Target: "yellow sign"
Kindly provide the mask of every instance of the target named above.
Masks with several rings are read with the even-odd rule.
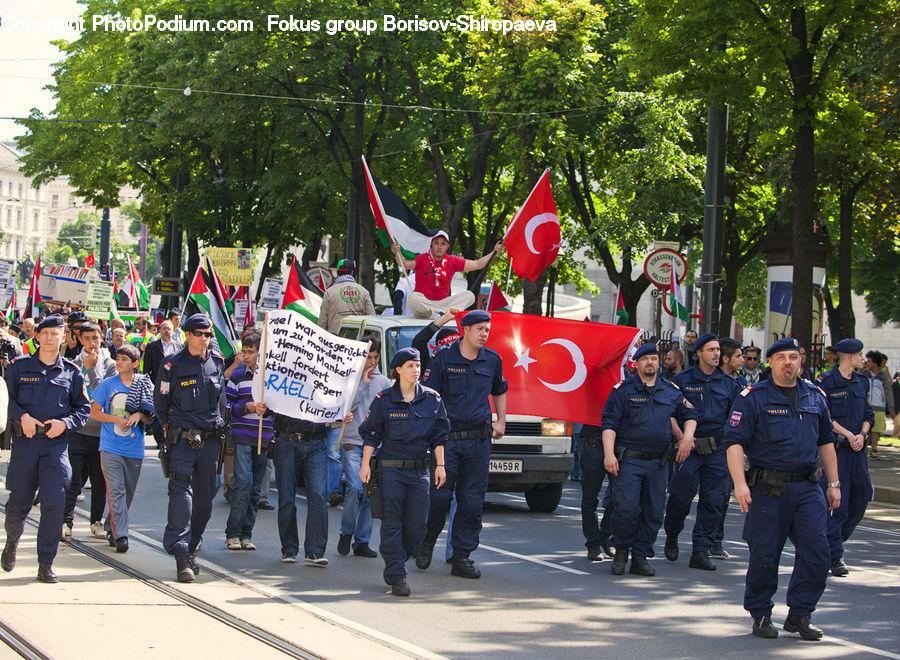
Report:
[[[251,286],[253,277],[252,260],[252,250],[239,248],[207,248],[204,254],[210,258],[217,273],[223,284],[231,286]]]

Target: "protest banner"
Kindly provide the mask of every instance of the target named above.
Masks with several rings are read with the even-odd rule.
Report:
[[[213,247],[205,249],[204,253],[212,262],[216,272],[224,285],[231,286],[250,286],[253,279],[252,258],[252,250],[243,248],[224,248]]]
[[[368,353],[368,344],[334,335],[322,329],[299,313],[288,310],[268,312],[264,332],[264,346],[261,346],[260,367],[254,376],[253,387],[253,400],[263,402],[274,412],[294,418],[320,423],[342,420],[350,409],[354,393]]]
[[[283,284],[281,280],[276,278],[265,278],[262,290],[257,307],[258,311],[262,312],[280,309],[283,296]]]
[[[113,300],[113,283],[98,279],[87,281],[87,291],[85,305],[85,313],[90,319],[105,320],[109,320],[111,316]]]
[[[9,303],[12,297],[12,293],[15,288],[15,261],[7,259],[0,259],[0,300],[5,308]]]

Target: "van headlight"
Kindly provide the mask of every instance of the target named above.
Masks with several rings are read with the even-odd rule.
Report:
[[[564,420],[550,419],[543,419],[541,422],[541,434],[545,436],[564,436],[568,434],[567,431],[568,424]]]

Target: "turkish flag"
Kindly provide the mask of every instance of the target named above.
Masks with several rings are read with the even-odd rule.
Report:
[[[490,335],[486,345],[499,353],[503,361],[503,373],[509,383],[507,413],[534,415],[589,424],[599,424],[606,399],[613,386],[624,377],[623,367],[626,355],[638,336],[639,328],[504,312],[492,312]],[[458,324],[466,312],[462,312],[456,316]]]
[[[95,262],[95,258],[93,254],[89,254],[85,259],[85,267],[89,268],[93,266]]]
[[[556,208],[549,182],[549,168],[542,175],[523,205],[510,224],[503,241],[509,255],[513,269],[520,278],[535,281],[546,268],[555,261],[561,242],[561,232]]]

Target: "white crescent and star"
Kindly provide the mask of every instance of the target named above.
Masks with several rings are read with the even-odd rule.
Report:
[[[584,355],[578,346],[568,339],[556,338],[542,342],[541,346],[551,344],[560,346],[566,349],[570,354],[575,367],[573,375],[567,380],[561,383],[549,383],[539,378],[538,379],[544,386],[552,390],[565,393],[574,391],[584,384],[587,376],[587,370],[584,360]],[[538,361],[530,356],[530,349],[526,348],[520,353],[515,351],[516,359],[515,367],[522,367],[528,373],[530,364]]]
[[[531,218],[525,226],[524,234],[527,247],[534,254],[540,254],[542,251],[535,250],[533,242],[533,235],[537,228],[543,224],[548,223],[559,225],[559,220],[557,215],[552,213],[541,213]],[[551,250],[560,246],[555,245],[550,248]]]

